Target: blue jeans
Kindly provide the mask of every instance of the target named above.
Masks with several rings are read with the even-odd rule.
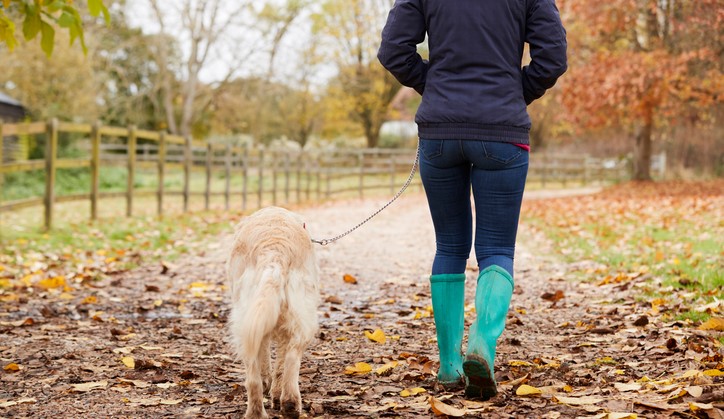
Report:
[[[475,205],[475,254],[480,271],[494,264],[504,268],[513,276],[513,259],[521,204],[528,168],[529,156],[527,151],[513,144],[497,142],[466,140],[432,140],[420,139],[420,173],[427,197],[436,236],[436,252],[432,268],[432,275],[464,273],[471,248],[473,231],[470,194],[471,186]]]

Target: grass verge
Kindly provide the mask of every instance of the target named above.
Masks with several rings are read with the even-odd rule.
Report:
[[[608,188],[596,195],[525,202],[524,221],[543,233],[552,241],[554,250],[568,262],[594,261],[594,265],[588,264],[576,273],[580,278],[601,283],[624,282],[635,279],[648,279],[642,287],[641,298],[666,311],[664,318],[700,322],[720,313],[721,305],[719,300],[724,293],[724,222],[722,214],[724,207],[724,180],[704,182],[627,183]]]

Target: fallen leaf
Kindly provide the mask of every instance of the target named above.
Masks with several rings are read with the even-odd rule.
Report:
[[[44,289],[53,289],[63,287],[66,285],[65,276],[57,276],[50,278],[44,279],[40,281],[36,285],[36,287]]]
[[[165,399],[160,401],[160,404],[165,405],[175,405],[180,403],[184,400],[182,399]]]
[[[547,301],[556,302],[564,298],[564,294],[562,290],[556,290],[555,293],[551,293],[547,292],[542,295],[541,298]]]
[[[419,387],[414,387],[416,388],[405,389],[403,390],[399,393],[401,397],[409,397],[413,395],[415,395],[426,392],[427,391],[423,388]]]
[[[507,363],[511,366],[518,367],[535,367],[535,364],[526,361],[518,360],[512,360]]]
[[[9,407],[20,404],[29,403],[33,403],[37,402],[37,399],[33,398],[23,398],[13,401],[8,401],[0,403],[0,407]]]
[[[3,369],[8,372],[16,372],[20,370],[20,366],[18,364],[14,363],[8,363]]]
[[[333,304],[342,304],[343,302],[344,301],[340,298],[339,297],[330,295],[324,301]]]
[[[349,375],[353,374],[357,374],[359,375],[368,373],[372,371],[372,368],[370,364],[362,362],[357,362],[353,367],[349,366],[348,365],[345,369],[345,374]]]
[[[152,386],[152,384],[148,382],[140,380],[133,380],[121,378],[118,380],[124,383],[130,383],[139,388],[144,388]]]
[[[446,404],[430,395],[428,399],[431,409],[436,416],[440,416],[444,415],[454,417],[463,417],[466,413],[466,409],[462,409]]]
[[[614,385],[617,390],[621,392],[634,391],[640,390],[642,386],[641,384],[633,382],[629,382],[631,383],[615,383]]]
[[[689,406],[692,411],[705,410],[710,410],[714,409],[714,408],[713,404],[709,403],[708,403],[689,402]]]
[[[102,381],[90,382],[75,384],[71,384],[73,391],[80,392],[86,392],[91,391],[97,389],[103,389],[108,386],[108,382],[105,380]]]
[[[357,284],[357,280],[354,276],[347,274],[346,273],[343,277],[344,282],[352,284]]]
[[[135,361],[133,357],[127,356],[126,357],[122,357],[121,361],[126,367],[131,369],[135,368]]]
[[[391,374],[392,370],[399,365],[397,361],[391,361],[393,362],[389,362],[375,370],[375,374],[382,376],[385,376]]]
[[[384,333],[381,329],[377,329],[373,332],[367,331],[364,332],[366,337],[372,341],[384,344],[386,341],[386,337]]]
[[[722,371],[718,369],[711,369],[703,372],[703,374],[707,376],[712,377],[724,376],[724,371]]]
[[[724,331],[724,318],[718,317],[712,317],[701,325],[699,327],[700,330],[705,330]]]
[[[638,415],[634,413],[614,412],[609,412],[605,418],[608,419],[637,419]]]
[[[602,402],[605,399],[590,396],[578,397],[574,397],[554,396],[553,400],[560,403],[574,406],[587,405],[591,405]]]
[[[696,398],[700,397],[703,393],[703,388],[699,386],[690,386],[685,388],[686,392],[692,396]]]
[[[542,394],[542,390],[539,389],[535,387],[525,384],[523,384],[516,389],[516,395],[521,396],[525,396],[538,395]]]
[[[82,300],[80,304],[82,305],[89,304],[96,304],[98,301],[97,297],[92,295],[87,297],[86,297]]]

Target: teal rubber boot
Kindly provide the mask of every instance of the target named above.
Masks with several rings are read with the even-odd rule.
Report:
[[[462,387],[463,381],[462,356],[462,343],[464,331],[464,307],[465,273],[461,274],[442,274],[430,276],[432,302],[439,352],[440,366],[437,377],[439,383],[445,387]]]
[[[494,374],[494,362],[496,351],[497,340],[504,331],[506,318],[514,286],[513,278],[506,270],[496,265],[492,265],[481,272],[478,278],[475,303],[477,317],[470,330],[468,341],[468,347],[463,364],[463,369],[467,380],[465,391],[465,395],[470,398],[479,398],[487,400],[497,394],[497,385]]]

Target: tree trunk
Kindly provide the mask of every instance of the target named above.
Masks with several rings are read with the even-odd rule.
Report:
[[[634,150],[634,165],[633,180],[646,181],[652,180],[650,171],[652,152],[652,139],[653,123],[652,118],[647,118],[640,128],[636,136],[636,140]]]

